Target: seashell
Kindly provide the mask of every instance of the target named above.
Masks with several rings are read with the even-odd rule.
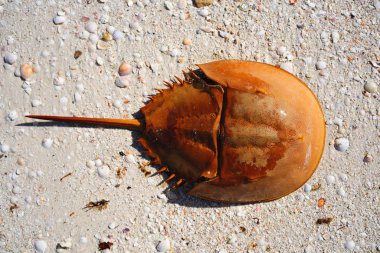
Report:
[[[120,76],[123,76],[128,75],[132,73],[132,66],[130,64],[123,62],[119,67],[118,72]]]
[[[113,39],[112,34],[111,34],[108,32],[104,32],[102,36],[102,40],[105,41],[111,41]]]
[[[29,64],[23,64],[20,66],[20,70],[21,78],[25,80],[29,80],[33,75],[35,72],[33,67]]]
[[[199,8],[211,5],[213,4],[213,0],[194,0],[194,2],[195,6]]]

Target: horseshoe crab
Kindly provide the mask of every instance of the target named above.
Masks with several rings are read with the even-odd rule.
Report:
[[[141,132],[142,136],[139,140],[154,163],[164,165],[158,172],[168,171],[172,173],[166,180],[177,178],[176,187],[185,182],[193,183],[187,194],[213,201],[233,203],[249,203],[275,200],[291,193],[303,185],[312,175],[316,169],[322,156],[325,142],[325,123],[322,109],[316,97],[306,84],[293,75],[279,68],[266,64],[248,61],[224,60],[197,65],[200,70],[184,72],[185,79],[177,78],[173,83],[165,82],[168,88],[151,97],[151,101],[141,109],[143,118],[129,120],[31,115],[26,117],[45,120],[64,121],[120,127]]]

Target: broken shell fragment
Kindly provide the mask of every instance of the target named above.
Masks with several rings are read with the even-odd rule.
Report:
[[[111,34],[107,32],[104,32],[102,36],[102,40],[105,41],[111,41],[113,38]]]
[[[195,6],[199,8],[211,5],[212,3],[213,5],[213,0],[195,0],[194,2]]]

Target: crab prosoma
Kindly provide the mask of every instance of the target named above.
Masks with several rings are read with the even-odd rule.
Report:
[[[167,181],[177,178],[174,189],[184,182],[194,183],[188,194],[209,200],[233,203],[249,203],[274,200],[293,192],[305,183],[315,171],[321,158],[325,142],[325,124],[322,110],[316,97],[302,81],[290,73],[270,65],[248,61],[226,60],[197,65],[200,70],[184,72],[184,80],[178,77],[173,83],[166,82],[168,88],[151,97],[151,101],[141,109],[144,118],[128,120],[31,115],[30,118],[91,124],[100,124],[119,127],[142,132],[139,140],[154,163],[164,165],[158,172],[170,171]]]

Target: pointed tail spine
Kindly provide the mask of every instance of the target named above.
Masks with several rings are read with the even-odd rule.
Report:
[[[142,120],[134,119],[120,119],[102,118],[98,118],[76,117],[57,116],[37,115],[29,115],[25,117],[36,119],[55,121],[62,122],[69,122],[82,124],[97,125],[114,127],[119,128],[124,128],[130,130],[134,130],[142,132],[144,129],[144,125]]]

